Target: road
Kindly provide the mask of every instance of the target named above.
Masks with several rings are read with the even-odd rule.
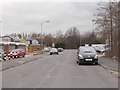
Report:
[[[65,50],[58,55],[46,55],[41,58],[38,58],[37,60],[26,63],[22,65],[17,66],[6,70],[2,71],[2,84],[3,88],[118,88],[118,78],[106,70],[102,67],[98,65],[80,65],[76,64],[77,57],[76,56],[76,50],[69,50],[65,51]]]

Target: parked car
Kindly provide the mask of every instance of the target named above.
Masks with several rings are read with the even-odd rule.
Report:
[[[58,52],[57,48],[51,48],[50,53],[50,55],[55,54],[59,55],[58,54]]]
[[[10,57],[13,58],[25,57],[26,53],[27,52],[23,49],[15,49],[10,52]]]
[[[58,48],[58,52],[62,52],[63,50],[63,48]]]
[[[98,63],[98,58],[97,53],[93,47],[87,46],[83,46],[79,48],[78,54],[78,58],[77,62],[78,64],[87,63],[93,63],[97,65]]]
[[[92,46],[96,51],[96,52],[100,53],[104,53],[105,51],[105,45],[104,44],[94,45],[96,44],[92,45]]]
[[[45,52],[49,52],[50,50],[50,48],[48,47],[46,47],[42,50]]]
[[[4,53],[4,52],[1,48],[0,50],[0,60],[5,60]]]
[[[111,47],[106,47],[105,49],[106,53],[107,51],[111,51]]]

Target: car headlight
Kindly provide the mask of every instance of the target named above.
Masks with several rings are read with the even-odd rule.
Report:
[[[98,55],[94,55],[96,56],[93,58],[98,59]]]
[[[79,59],[83,59],[83,57],[80,53],[79,55]]]

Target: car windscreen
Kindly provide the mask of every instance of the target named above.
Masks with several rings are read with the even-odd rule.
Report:
[[[95,53],[97,52],[93,49],[95,48],[91,48],[85,47],[83,48],[81,48],[80,51],[82,53]]]

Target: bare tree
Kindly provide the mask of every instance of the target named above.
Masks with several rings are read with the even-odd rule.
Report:
[[[118,19],[117,21],[118,17],[118,12],[117,14],[118,8],[118,3],[116,2],[110,2],[106,3],[99,3],[98,6],[99,6],[97,10],[97,13],[95,15],[95,21],[94,19],[97,28],[95,29],[98,30],[100,34],[103,38],[106,43],[110,45],[108,46],[111,46],[111,51],[109,55],[112,56],[117,56],[117,52],[116,52],[118,48],[117,49],[118,43],[118,35],[117,37],[118,33],[117,35],[118,31],[117,33],[118,29],[117,31],[118,27],[118,21],[117,23]]]
[[[66,40],[66,45],[68,49],[71,48],[71,49],[75,49],[79,47],[80,43],[80,34],[79,30],[75,27],[71,27],[73,28],[68,29],[66,33],[65,32]]]

